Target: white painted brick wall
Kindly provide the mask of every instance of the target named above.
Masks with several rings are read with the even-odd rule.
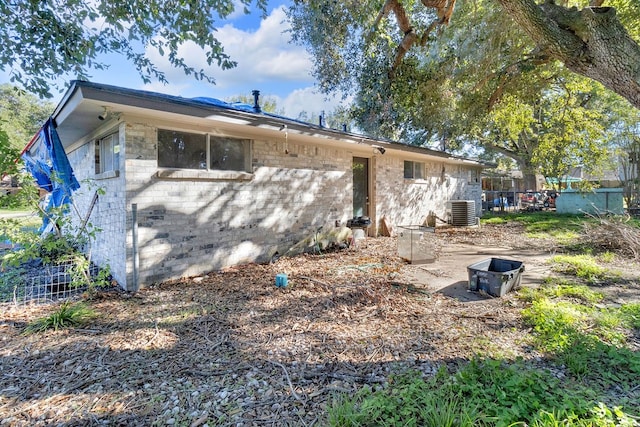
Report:
[[[126,163],[127,173],[127,211],[134,202],[138,209],[139,280],[141,284],[203,273],[239,263],[268,260],[276,250],[282,254],[291,246],[320,226],[331,227],[336,220],[346,221],[351,211],[351,161],[345,151],[327,160],[321,156],[322,148],[289,143],[287,147],[272,141],[255,140],[253,144],[253,179],[247,181],[173,180],[154,177],[157,171],[155,159],[156,128],[142,124],[127,124],[126,143],[129,147]],[[128,267],[128,281],[132,280],[133,265],[130,259]],[[128,247],[132,247],[131,232],[127,232]],[[129,224],[131,215],[127,214]]]

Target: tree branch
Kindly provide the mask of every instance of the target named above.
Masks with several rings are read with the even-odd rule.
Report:
[[[473,89],[475,91],[480,89],[487,85],[488,82],[495,78],[499,79],[498,87],[494,91],[490,97],[488,102],[488,106],[487,110],[490,111],[495,103],[499,101],[501,98],[504,87],[504,85],[508,83],[508,79],[520,74],[531,66],[536,66],[545,64],[549,62],[550,58],[543,54],[534,54],[519,61],[507,65],[499,70],[492,72],[487,75],[476,84]]]
[[[398,0],[387,0],[384,5],[375,21],[375,27],[379,24],[380,19],[391,11],[394,13],[400,30],[404,35],[402,42],[398,45],[395,57],[389,73],[391,79],[397,70],[409,49],[417,42],[421,45],[425,45],[429,35],[434,29],[448,24],[454,9],[456,0],[422,0],[422,4],[426,7],[436,9],[437,19],[432,22],[424,33],[419,37],[412,28],[411,23],[403,6]]]
[[[569,9],[549,2],[539,5],[533,0],[498,0],[505,10],[551,58],[561,61],[572,71],[598,81],[610,89],[626,98],[635,106],[640,108],[640,47],[629,35],[624,27],[617,18],[614,8],[600,7],[588,7],[581,10],[574,8]],[[602,0],[594,0],[596,5]]]

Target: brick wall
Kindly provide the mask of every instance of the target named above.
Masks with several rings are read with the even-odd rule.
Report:
[[[116,280],[127,289],[134,290],[133,205],[137,209],[138,285],[201,274],[240,263],[268,261],[276,252],[283,254],[293,245],[315,233],[316,228],[332,229],[339,220],[343,225],[352,215],[352,160],[354,156],[365,157],[370,154],[301,141],[253,139],[252,154],[252,173],[232,178],[216,178],[205,171],[183,171],[160,175],[157,166],[157,127],[141,121],[130,120],[119,124],[121,153],[119,175],[93,181],[106,191],[94,208],[91,219],[95,225],[104,229],[92,248],[94,260],[109,264]],[[404,158],[389,151],[384,155],[376,155],[369,161],[374,175],[372,200],[376,207],[373,217],[378,220],[385,215],[392,225],[422,224],[430,210],[443,218],[447,199],[475,199],[479,215],[481,186],[467,166],[425,161],[425,177],[419,180],[403,179]],[[79,179],[94,178],[94,147],[92,141],[68,154]],[[87,211],[93,190],[85,185],[75,198],[82,213]]]
[[[82,187],[73,194],[73,201],[81,217],[74,212],[70,213],[77,226],[90,210],[91,202],[96,191],[100,191],[97,201],[93,207],[89,219],[90,228],[100,229],[90,246],[91,259],[98,265],[103,267],[108,265],[114,278],[120,283],[125,283],[126,274],[125,243],[125,218],[124,165],[122,152],[120,158],[120,164],[118,174],[106,174],[102,177],[96,177],[95,170],[95,148],[93,139],[89,139],[86,143],[67,154],[75,174]],[[119,128],[120,147],[123,148],[124,136],[124,123],[114,128],[110,128],[109,133]]]
[[[206,178],[188,179],[189,172],[180,179],[158,178],[155,156],[156,131],[154,127],[139,123],[128,123],[126,130],[126,143],[129,147],[126,161],[127,179],[126,196],[127,211],[136,203],[138,215],[139,279],[141,284],[199,274],[235,264],[256,261],[267,261],[276,252],[282,254],[291,246],[315,231],[318,226],[331,227],[337,219],[344,223],[351,215],[351,157],[346,151],[311,145],[258,140],[253,141],[253,176],[249,179],[215,180]],[[127,253],[132,256],[131,213],[127,217]],[[128,256],[128,281],[132,281],[133,257]]]
[[[431,210],[441,218],[445,219],[446,201],[451,200],[476,200],[476,216],[480,216],[481,210],[481,186],[479,173],[470,173],[470,167],[454,164],[448,164],[441,161],[425,162],[425,173],[423,179],[404,179],[404,163],[407,159],[400,157],[385,156],[377,158],[376,191],[377,208],[376,215],[380,220],[384,215],[391,225],[422,225]]]

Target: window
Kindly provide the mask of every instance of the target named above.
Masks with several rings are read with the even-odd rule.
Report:
[[[424,163],[418,162],[408,161],[404,161],[404,179],[424,179]]]
[[[158,130],[158,167],[190,169],[207,169],[206,148],[206,135],[167,130]]]
[[[247,165],[247,161],[250,157],[250,140],[210,136],[210,168],[215,170],[238,171],[249,171],[250,163]]]
[[[95,173],[100,174],[111,171],[119,171],[120,153],[119,136],[117,132],[97,140],[95,141]]]
[[[251,163],[251,140],[241,139],[160,129],[158,129],[158,166],[166,168],[235,171],[245,172],[250,171]]]
[[[474,170],[469,170],[468,173],[469,177],[468,178],[468,183],[479,183],[480,181],[480,171],[476,169],[472,169]]]

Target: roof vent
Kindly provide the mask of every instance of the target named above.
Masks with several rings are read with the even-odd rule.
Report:
[[[253,107],[256,113],[261,113],[261,109],[259,103],[260,90],[254,90],[253,89],[252,94],[254,98],[254,105]]]

